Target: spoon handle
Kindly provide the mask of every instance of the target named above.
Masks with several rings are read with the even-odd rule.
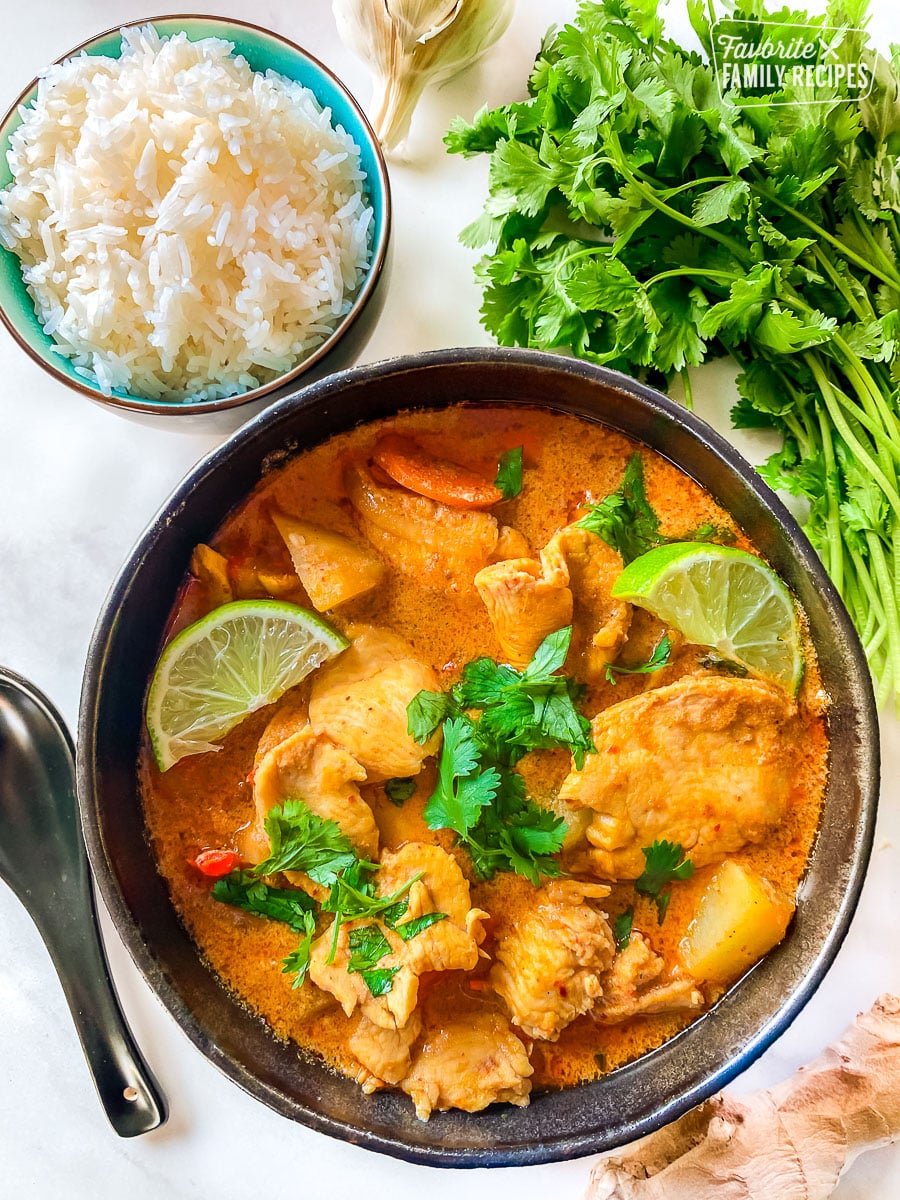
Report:
[[[101,1103],[116,1133],[123,1137],[131,1137],[150,1131],[163,1123],[167,1115],[166,1103],[153,1075],[130,1033],[116,996],[97,922],[95,904],[89,882],[85,880],[86,887],[79,889],[78,903],[65,912],[57,906],[49,930],[47,918],[37,920],[54,961]],[[90,911],[85,913],[83,907],[85,901]]]

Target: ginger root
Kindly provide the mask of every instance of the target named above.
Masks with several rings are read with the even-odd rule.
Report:
[[[791,1200],[824,1200],[832,1193],[842,1173],[861,1152],[892,1142],[900,1132],[900,996],[885,994],[847,1030],[841,1040],[778,1087],[737,1097],[720,1093],[667,1127],[641,1140],[625,1155],[604,1158],[595,1165],[585,1200]]]

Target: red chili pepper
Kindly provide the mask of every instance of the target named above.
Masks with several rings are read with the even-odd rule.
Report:
[[[232,850],[211,849],[200,852],[195,859],[188,861],[205,876],[217,878],[227,875],[240,864],[240,856]]]

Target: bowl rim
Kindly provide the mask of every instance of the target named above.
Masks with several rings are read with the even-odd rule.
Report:
[[[120,33],[122,29],[168,21],[201,20],[226,27],[235,26],[272,38],[297,53],[332,82],[348,103],[360,122],[374,155],[377,176],[384,197],[380,236],[372,248],[372,258],[364,280],[351,308],[328,338],[290,371],[265,384],[236,396],[204,401],[194,404],[185,401],[143,400],[135,396],[106,395],[79,380],[72,379],[32,347],[20,331],[0,300],[0,321],[20,348],[51,377],[99,404],[130,411],[159,416],[193,415],[224,411],[263,399],[276,390],[282,390],[323,359],[352,327],[373,294],[384,267],[392,225],[393,209],[389,176],[381,144],[360,104],[347,86],[328,66],[292,39],[256,23],[236,18],[192,12],[188,13],[168,13],[121,22],[91,36],[56,58],[22,90],[0,119],[0,154],[8,141],[7,125],[37,87],[46,70],[63,63],[103,39]]]
[[[607,368],[539,351],[486,347],[430,351],[391,358],[341,371],[309,384],[260,413],[199,461],[170,494],[130,554],[104,602],[89,647],[78,718],[78,798],[87,847],[97,883],[117,929],[140,972],[192,1043],[233,1081],[274,1110],[313,1129],[413,1163],[445,1167],[526,1166],[566,1160],[613,1149],[668,1124],[705,1100],[749,1067],[793,1023],[831,967],[856,911],[873,844],[880,776],[879,727],[871,678],[858,635],[833,583],[795,518],[734,446],[698,416],[642,382]],[[599,1131],[573,1133],[564,1131],[529,1144],[455,1147],[414,1145],[301,1105],[233,1059],[213,1041],[185,1002],[130,910],[105,845],[102,814],[97,799],[98,710],[121,605],[131,590],[132,578],[176,514],[182,511],[198,484],[226,467],[232,454],[292,414],[299,418],[316,403],[385,374],[395,377],[424,368],[514,363],[579,376],[647,403],[656,413],[678,421],[753,491],[788,535],[792,550],[826,602],[837,631],[844,638],[853,685],[858,685],[856,716],[866,740],[854,739],[860,771],[859,819],[832,926],[815,938],[815,954],[795,988],[742,1041],[735,1055],[698,1075],[696,1069],[685,1086],[647,1114],[621,1121],[612,1141]],[[641,1065],[679,1047],[714,1016],[714,1011],[741,989],[739,985],[675,1036],[613,1073],[632,1074]],[[543,407],[570,412],[550,396]],[[738,982],[742,983],[769,962],[766,958]],[[323,433],[310,443],[316,446],[332,435]],[[346,424],[347,430],[376,417]],[[397,408],[417,408],[414,402]]]

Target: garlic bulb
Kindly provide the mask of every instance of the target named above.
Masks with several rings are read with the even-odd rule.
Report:
[[[371,69],[376,82],[369,115],[377,135],[386,149],[394,148],[407,134],[414,109],[427,83],[447,80],[480,57],[504,32],[512,15],[515,0],[332,0],[339,35]]]

